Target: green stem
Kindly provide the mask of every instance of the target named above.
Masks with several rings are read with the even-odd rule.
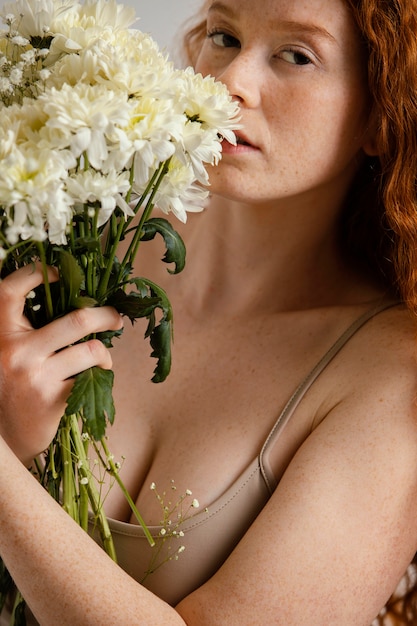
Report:
[[[97,299],[99,303],[107,292],[109,280],[113,269],[114,261],[119,243],[124,233],[126,225],[121,218],[117,229],[117,233],[114,238],[110,250],[106,251],[106,264],[105,271],[103,275],[100,280],[100,283],[97,289]]]
[[[47,315],[47,320],[52,320],[54,315],[53,305],[50,287],[48,275],[47,270],[47,265],[45,251],[43,244],[41,242],[37,242],[37,247],[40,260],[41,260],[43,277],[45,292],[45,296]]]
[[[152,536],[129,493],[120,477],[118,469],[108,448],[105,440],[103,437],[100,441],[106,457],[107,466],[107,470],[114,479],[116,480],[130,507],[137,520],[141,526],[148,541],[151,547],[155,545],[155,542]]]
[[[144,224],[150,217],[154,207],[154,199],[160,185],[168,170],[171,159],[167,159],[159,168],[152,179],[153,183],[152,191],[145,208],[141,216],[139,224],[135,231],[135,233],[130,244],[122,264],[129,262],[129,263],[133,264],[140,242],[142,234],[142,229]]]
[[[61,424],[59,430],[59,435],[62,458],[62,464],[63,468],[62,472],[63,500],[62,507],[78,524],[79,520],[78,510],[76,500],[75,479],[73,467],[73,463],[74,461],[72,453],[71,437],[70,430],[71,430],[70,423],[67,416],[61,419]]]
[[[73,414],[68,417],[75,454],[78,460],[77,464],[79,475],[87,481],[85,486],[94,518],[98,525],[104,548],[107,554],[117,563],[117,558],[110,529],[106,515],[105,515],[99,493],[95,486],[92,474],[89,466],[89,462],[82,439],[77,416]]]
[[[155,195],[162,181],[168,170],[171,159],[169,159],[160,165],[151,178],[144,192],[136,204],[134,211],[136,216],[143,203],[145,198],[150,194],[148,201],[142,214],[138,226],[134,228],[134,236],[123,259],[120,264],[119,279],[115,282],[120,283],[120,277],[124,275],[126,265],[133,262],[135,258],[141,237],[141,233],[143,225],[150,215],[154,207],[154,202]],[[108,285],[119,243],[124,235],[128,232],[129,227],[135,216],[126,218],[122,216],[118,225],[117,233],[111,240],[112,242],[110,248],[105,250],[106,264],[105,272],[101,278],[97,293],[97,300],[100,302],[104,297],[108,289]]]

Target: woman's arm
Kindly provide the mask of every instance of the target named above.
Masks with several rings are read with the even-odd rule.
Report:
[[[24,467],[0,437],[0,554],[19,588],[42,626],[54,626],[58,623],[69,626],[114,626],[115,624],[173,626],[185,624],[177,612],[138,584],[114,563],[105,553],[55,502]]]

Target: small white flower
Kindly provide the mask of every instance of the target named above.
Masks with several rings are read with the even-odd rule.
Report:
[[[153,481],[150,486],[150,487],[151,490],[155,490],[156,489],[156,485]]]
[[[22,83],[23,73],[22,69],[17,67],[16,67],[11,70],[9,78],[12,85],[18,86]]]
[[[165,528],[161,528],[160,533],[161,536],[165,536],[167,531],[166,530]]]
[[[23,47],[27,46],[30,43],[28,39],[19,35],[18,35],[11,37],[11,42],[15,45]]]
[[[44,68],[39,71],[39,77],[43,82],[47,81],[51,74],[50,70]]]
[[[191,506],[194,508],[199,508],[200,505],[198,500],[196,499],[195,498],[192,502]]]
[[[82,479],[81,477],[80,484],[85,485],[87,485],[89,481],[87,477],[83,477]]]
[[[5,15],[4,15],[3,19],[5,24],[9,24],[10,25],[14,22],[16,18],[14,14],[13,13],[9,13]]]
[[[11,82],[8,77],[2,76],[4,77],[0,77],[0,93],[8,94],[9,93],[13,93],[13,88]]]
[[[28,64],[32,64],[36,62],[36,55],[35,50],[32,48],[22,53],[20,58],[24,63]]]

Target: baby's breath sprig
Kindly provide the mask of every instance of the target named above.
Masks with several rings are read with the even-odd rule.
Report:
[[[162,566],[166,562],[178,559],[181,553],[185,551],[186,547],[180,540],[185,536],[181,526],[194,515],[200,504],[196,498],[192,498],[192,491],[188,488],[173,503],[171,499],[167,499],[167,492],[158,493],[155,482],[151,482],[150,488],[154,493],[161,506],[163,516],[160,522],[161,527],[158,535],[155,539],[155,544],[149,565],[141,581],[143,583],[149,575],[153,573]],[[171,480],[171,492],[176,492],[177,488],[174,480]]]

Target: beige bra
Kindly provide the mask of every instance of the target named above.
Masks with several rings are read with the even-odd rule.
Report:
[[[270,454],[280,435],[307,391],[333,358],[353,335],[369,320],[380,312],[397,304],[390,302],[372,309],[361,316],[344,332],[297,388],[276,421],[265,442],[260,453],[226,492],[205,510],[201,510],[181,525],[184,535],[181,539],[173,538],[170,543],[172,555],[182,543],[186,548],[177,558],[164,563],[153,573],[148,576],[143,584],[168,603],[174,605],[210,578],[227,558],[269,499],[286,468],[282,468],[281,476],[274,476],[270,462]],[[141,526],[110,519],[110,525],[113,535],[119,563],[135,580],[141,581],[148,568],[154,548],[150,548]],[[157,540],[161,530],[161,526],[150,526],[149,530]],[[162,559],[171,553],[166,552]]]

